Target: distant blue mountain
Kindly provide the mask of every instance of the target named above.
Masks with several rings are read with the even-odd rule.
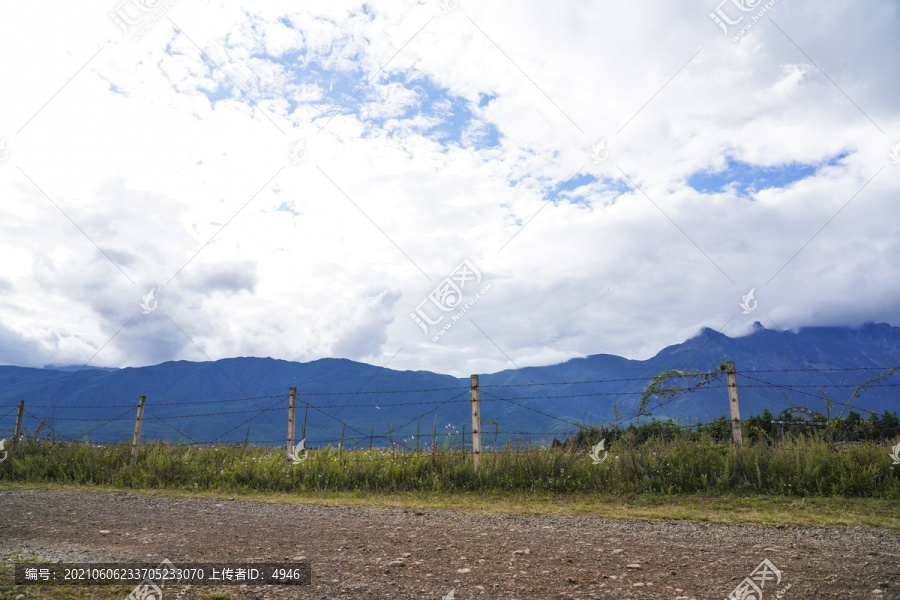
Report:
[[[421,410],[421,438],[430,445],[436,414],[439,437],[464,427],[470,433],[469,379],[423,371],[397,371],[343,359],[323,359],[305,363],[249,357],[206,362],[175,361],[147,367],[118,369],[27,368],[0,365],[0,430],[12,431],[18,400],[25,400],[25,429],[34,431],[42,421],[59,435],[103,441],[131,438],[139,395],[147,396],[143,439],[159,438],[189,442],[244,442],[280,445],[285,444],[289,387],[297,387],[297,442],[305,418],[307,446],[338,443],[343,427],[349,444],[386,446],[389,439],[413,447]],[[488,445],[510,439],[546,440],[576,431],[573,423],[611,421],[617,411],[626,416],[636,410],[641,392],[653,376],[670,369],[710,371],[727,359],[736,362],[742,416],[761,413],[766,407],[776,413],[792,403],[826,413],[825,393],[834,401],[837,414],[859,384],[886,368],[900,365],[900,328],[884,324],[868,324],[860,328],[806,328],[797,333],[771,331],[757,324],[751,334],[733,339],[707,328],[689,340],[663,349],[651,359],[638,361],[611,355],[594,355],[554,365],[480,375],[483,440]],[[724,377],[708,388],[681,396],[662,407],[649,406],[655,416],[705,421],[729,413]],[[850,405],[858,411],[900,410],[900,376],[894,375],[861,394]]]
[[[88,369],[93,369],[108,372],[119,370],[117,368],[99,367],[80,365],[46,365],[42,368],[53,370],[68,372],[73,372]]]

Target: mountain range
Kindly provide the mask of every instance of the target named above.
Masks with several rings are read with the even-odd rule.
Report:
[[[139,396],[146,396],[142,438],[204,443],[249,441],[258,444],[284,445],[286,439],[289,386],[297,389],[296,438],[299,442],[304,421],[308,447],[338,442],[343,434],[350,444],[385,446],[391,441],[414,447],[418,427],[423,444],[430,444],[436,416],[439,444],[471,431],[470,380],[426,371],[398,371],[344,359],[329,358],[301,363],[268,358],[240,357],[207,362],[174,361],[146,367],[114,369],[0,366],[0,437],[10,437],[19,400],[25,400],[24,429],[34,431],[43,423],[43,432],[66,438],[85,436],[94,442],[131,439]],[[513,439],[547,440],[575,432],[575,423],[599,423],[634,414],[642,391],[655,375],[674,369],[685,371],[713,371],[724,361],[735,361],[741,413],[744,418],[769,408],[774,414],[793,404],[827,413],[826,396],[835,402],[831,413],[839,414],[859,384],[900,364],[900,327],[870,323],[858,328],[818,327],[783,332],[768,330],[757,322],[750,334],[733,339],[706,327],[686,342],[667,347],[648,360],[632,360],[608,354],[593,355],[553,365],[479,374],[483,443],[487,446]],[[730,410],[724,375],[703,389],[679,395],[661,406],[652,401],[648,407],[657,418],[677,418],[690,422],[719,418]],[[900,375],[894,374],[875,383],[849,403],[860,413],[898,410]]]

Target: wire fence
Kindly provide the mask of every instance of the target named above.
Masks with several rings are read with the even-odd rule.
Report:
[[[604,431],[647,423],[648,416],[672,418],[684,429],[700,428],[699,420],[672,417],[668,412],[699,393],[718,395],[723,413],[728,404],[723,370],[689,373],[674,371],[652,377],[478,385],[480,403],[485,404],[480,431],[487,450],[512,441],[530,447],[534,440],[544,444],[591,428]],[[471,438],[471,421],[467,420],[472,388],[462,383],[458,386],[381,391],[296,392],[297,408],[303,415],[300,437],[310,447],[336,445],[352,447],[386,446],[403,448],[466,447],[466,424]],[[801,404],[815,404],[814,410],[827,420],[840,419],[869,435],[887,435],[900,430],[886,409],[883,414],[860,406],[862,392],[900,387],[900,381],[893,381],[900,367],[847,367],[822,369],[769,369],[737,371],[738,389],[768,398],[776,391],[784,400],[769,416],[774,417]],[[285,444],[289,393],[178,402],[147,402],[142,422],[149,439],[172,440],[181,445],[206,446],[237,443],[278,446]],[[18,417],[19,404],[0,405],[0,431],[13,433],[13,419],[27,433],[50,436],[51,441],[74,440],[92,443],[127,438],[136,418],[137,404],[99,404],[74,406],[26,403]],[[419,414],[395,424],[363,415],[384,410],[383,416],[419,407]],[[606,415],[597,426],[566,411],[557,401],[571,409],[584,409],[584,417]],[[514,425],[528,423],[530,418],[551,426],[549,431],[528,431]],[[766,425],[758,414],[741,420],[760,429]],[[831,381],[832,374],[855,375],[856,382]],[[223,405],[235,402],[234,410],[207,410],[202,407]],[[810,374],[826,375],[827,382],[810,383]],[[628,404],[633,410],[620,415],[618,402]],[[438,430],[438,410],[448,422]],[[338,417],[343,409],[353,409],[351,418]],[[402,395],[421,395],[402,401],[391,401]],[[589,391],[573,390],[569,386],[589,386]],[[502,419],[508,429],[500,430],[498,419]],[[269,422],[260,426],[260,417],[266,417]],[[732,424],[722,416],[717,423]],[[346,397],[344,404],[334,403]]]

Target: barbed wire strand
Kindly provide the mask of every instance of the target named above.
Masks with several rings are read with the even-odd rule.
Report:
[[[274,395],[222,400],[213,400],[186,402],[178,402],[158,403],[154,402],[145,404],[148,406],[185,406],[216,403],[221,403],[254,400],[281,397],[285,397],[285,394],[278,394]],[[32,405],[25,403],[31,408],[50,408],[65,409],[70,408],[79,410],[84,409],[136,408],[136,404],[121,405],[74,406],[52,405]],[[0,405],[0,408],[11,406],[17,407],[17,405]]]
[[[246,420],[239,424],[217,437],[214,441],[219,440],[226,435],[239,428],[262,415],[262,414],[267,411],[263,410],[256,415]],[[284,400],[284,395],[281,395],[278,400],[269,407],[270,409],[274,408],[278,401]]]
[[[191,439],[196,444],[196,439],[188,435],[181,431],[173,425],[165,421],[159,417],[151,414],[150,416],[156,419],[174,430],[185,438]]]
[[[817,395],[807,392],[800,390],[796,390],[789,386],[777,384],[753,377],[745,374],[741,374],[742,377],[762,383],[766,384],[767,386],[776,387],[789,390],[798,393],[810,396],[821,400],[825,399],[821,396]],[[757,387],[755,386],[740,386],[743,387]]]
[[[483,393],[498,400],[505,401],[521,408],[535,412],[549,418],[563,422],[569,425],[577,426],[576,422],[569,421],[565,419],[548,414],[533,408],[518,404],[510,399],[497,396],[489,392],[485,392]]]
[[[483,401],[502,401],[569,425],[578,425],[573,422],[518,403],[517,400],[544,400],[609,396],[636,396],[643,392],[600,392],[551,396],[501,397],[488,392],[484,388],[506,388],[605,383],[629,381],[651,381],[645,378],[622,378],[616,379],[500,385],[485,385],[479,386],[487,397]],[[737,375],[764,385],[744,384],[740,387],[767,388],[777,388],[820,399],[824,398],[797,388],[860,388],[851,384],[810,385],[806,384],[780,384],[754,377],[748,373],[773,373],[845,371],[888,370],[880,367],[856,367],[852,368],[812,369],[779,369],[739,371]],[[127,408],[120,416],[111,418],[80,418],[51,416],[43,417],[26,410],[27,416],[42,423],[60,438],[77,439],[61,433],[51,424],[50,420],[100,422],[100,424],[78,437],[83,437],[115,421],[132,420],[123,417],[136,409],[136,405],[120,405],[69,407],[54,405],[31,405],[27,408],[51,408],[57,410],[66,410]],[[257,413],[252,417],[245,420],[208,443],[215,443],[225,436],[267,412],[285,409],[274,405],[268,408],[185,415],[168,415],[166,419],[213,417],[230,414]],[[412,390],[306,393],[297,396],[325,396],[377,394],[419,393],[462,389],[459,387]],[[154,403],[152,407],[180,405],[186,406],[256,400],[273,398],[284,399],[284,394],[231,399],[187,402]],[[380,403],[376,406],[408,406],[438,404],[423,415],[430,414],[449,403],[457,401],[464,402],[468,400],[456,400],[468,392],[470,388],[466,388],[449,400],[434,400],[400,403]],[[662,410],[668,415],[667,406],[679,399],[702,388],[721,389],[724,385],[700,385],[680,390],[670,398],[658,401],[653,408]],[[149,415],[197,444],[202,444],[154,414]],[[322,407],[308,404],[315,410],[338,423],[343,423]],[[345,438],[345,440],[369,439],[373,437],[350,426],[351,430],[358,434],[361,438]],[[874,415],[879,413],[848,403],[847,407]],[[865,387],[899,387],[900,383],[874,384]],[[11,408],[1,419],[6,418],[18,408],[17,404],[1,406]],[[420,416],[392,430],[399,431],[416,421]],[[347,405],[334,408],[354,407],[371,408],[369,404]],[[379,439],[388,437],[379,434]],[[633,417],[641,416],[634,412]]]

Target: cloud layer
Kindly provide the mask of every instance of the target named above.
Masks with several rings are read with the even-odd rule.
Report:
[[[252,355],[306,361],[330,356],[459,375],[549,363],[600,352],[644,359],[708,326],[735,336],[758,320],[771,329],[900,321],[900,150],[889,156],[900,139],[898,8],[888,0],[879,0],[865,10],[842,3],[780,0],[753,22],[765,4],[694,1],[668,6],[519,2],[303,2],[232,3],[186,0],[154,4],[129,1],[74,6],[4,5],[0,10],[0,140],[0,253],[0,363],[23,365],[72,364],[127,366]],[[478,270],[481,282],[452,276],[465,258]],[[742,20],[724,34],[710,14]],[[739,302],[753,288],[757,306],[746,315]],[[140,304],[153,288],[153,311]]]

